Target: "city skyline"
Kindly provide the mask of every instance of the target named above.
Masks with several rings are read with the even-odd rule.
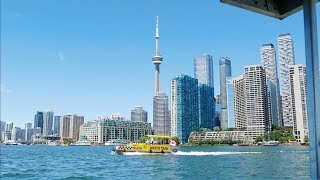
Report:
[[[77,8],[73,8],[75,17],[71,16],[69,9],[72,3],[63,6],[58,2],[39,4],[34,1],[18,3],[14,1],[3,1],[1,8],[1,63],[1,121],[14,122],[15,126],[23,127],[25,122],[33,122],[34,113],[40,110],[53,109],[56,115],[71,114],[83,114],[88,121],[95,119],[97,115],[119,112],[129,119],[131,107],[140,103],[149,113],[148,122],[152,122],[152,99],[154,86],[153,69],[150,61],[154,47],[152,39],[154,32],[154,19],[158,14],[161,19],[162,33],[162,51],[165,61],[162,67],[160,86],[165,93],[170,93],[170,80],[180,73],[193,75],[193,56],[206,53],[213,55],[215,78],[215,95],[219,94],[218,58],[222,56],[230,56],[233,66],[232,75],[240,75],[243,66],[260,63],[259,49],[262,44],[269,43],[276,44],[278,35],[289,32],[294,40],[295,52],[295,59],[297,64],[305,64],[303,29],[298,27],[297,23],[303,24],[302,11],[281,22],[270,17],[256,16],[251,17],[249,12],[224,5],[217,2],[205,1],[198,4],[187,2],[182,7],[182,13],[175,17],[170,16],[181,5],[177,3],[168,8],[166,1],[157,3],[156,11],[152,11],[141,9],[133,11],[127,7],[128,12],[114,20],[112,7],[121,5],[116,2],[102,2],[95,5],[83,3]],[[84,6],[102,6],[95,12],[82,14]],[[256,25],[247,24],[243,25],[236,21],[248,19]],[[197,15],[190,13],[193,8],[205,9]],[[224,20],[219,20],[219,16],[230,11],[230,16],[225,16]],[[207,28],[198,29],[199,25],[210,22]],[[143,2],[144,6],[155,6],[153,2]],[[219,23],[224,24],[224,28],[216,28]],[[130,31],[124,30],[119,27],[130,27]],[[121,69],[125,62],[128,67],[135,67]],[[38,12],[32,8],[43,7]],[[43,13],[43,18],[38,15]],[[59,9],[59,15],[55,10]],[[82,24],[88,24],[88,28]],[[231,39],[237,39],[236,43]],[[15,113],[19,107],[19,113]],[[134,84],[143,84],[138,86]]]

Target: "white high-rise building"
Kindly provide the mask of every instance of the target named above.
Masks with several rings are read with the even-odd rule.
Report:
[[[281,90],[282,96],[281,105],[282,103],[282,109],[283,115],[282,113],[283,122],[284,126],[293,126],[293,119],[292,104],[292,100],[290,84],[289,65],[294,65],[295,63],[293,42],[290,34],[288,32],[287,34],[283,34],[279,35],[278,40],[278,51],[279,55],[280,73]]]
[[[194,58],[194,74],[196,79],[198,79],[198,83],[200,84],[204,84],[209,86],[214,87],[214,80],[213,63],[213,59],[211,55],[206,55],[207,54],[197,57]]]
[[[292,97],[292,101],[293,109],[292,107],[293,115],[293,130],[295,137],[296,138],[298,142],[304,143],[305,141],[305,136],[308,136],[308,126],[307,105],[307,96],[306,75],[306,67],[303,65],[291,65],[290,67],[289,65],[290,81],[291,93]]]
[[[247,123],[246,122],[245,100],[244,85],[244,79],[243,75],[239,75],[239,76],[228,77],[227,80],[227,98],[228,124],[228,128],[246,128]]]
[[[244,83],[245,105],[245,109],[247,126],[247,130],[250,138],[254,139],[258,136],[264,134],[269,128],[269,123],[267,100],[267,94],[266,77],[265,72],[261,65],[253,65],[251,66],[246,66],[244,76]]]
[[[47,111],[43,112],[43,135],[52,135],[53,129],[53,111]]]
[[[280,113],[279,109],[281,108],[279,102],[280,96],[279,83],[277,70],[276,55],[275,49],[273,45],[274,44],[263,44],[260,50],[261,60],[262,67],[263,67],[266,73],[266,80],[268,91],[268,98],[269,118],[269,122],[270,126],[269,127],[272,125],[282,126],[282,115],[280,115]]]

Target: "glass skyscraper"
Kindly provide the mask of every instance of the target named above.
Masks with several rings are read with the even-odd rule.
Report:
[[[53,111],[45,111],[43,114],[43,131],[42,129],[43,135],[52,135],[53,123]]]
[[[223,129],[227,129],[228,125],[227,103],[227,95],[226,82],[226,78],[232,75],[231,68],[231,60],[227,57],[221,57],[219,61],[220,82],[220,88],[221,106],[221,128]]]
[[[214,87],[214,78],[213,73],[214,75],[213,68],[213,60],[212,56],[208,55],[204,55],[194,58],[194,74],[196,79],[198,79],[198,83],[201,84],[205,84],[209,86]]]
[[[203,84],[199,84],[199,112],[200,128],[205,128],[212,129],[214,128],[215,110],[214,90],[214,88],[210,86]]]
[[[283,34],[279,35],[278,40],[278,51],[279,55],[280,73],[281,74],[280,79],[281,84],[282,102],[281,100],[282,105],[282,109],[283,115],[282,113],[283,122],[284,126],[293,126],[293,121],[292,102],[292,98],[290,84],[289,65],[294,65],[295,63],[293,42],[290,34],[288,32],[287,34]]]
[[[193,130],[197,130],[199,127],[199,101],[198,80],[187,75],[180,74],[175,78],[171,81],[171,136],[178,136],[182,143],[188,142],[188,138],[190,134]]]
[[[41,129],[41,133],[43,130],[43,112],[37,111],[36,115],[35,113],[34,122],[34,128],[36,128],[40,127]]]
[[[280,101],[279,103],[280,96],[279,83],[277,70],[276,55],[275,50],[273,44],[263,44],[260,50],[261,60],[262,67],[263,67],[266,73],[266,79],[268,94],[268,101],[270,128],[271,124],[279,126],[282,126],[282,115],[280,115]]]
[[[203,55],[194,58],[194,74],[196,79],[198,79],[199,89],[199,120],[200,128],[206,128],[213,129],[214,126],[215,112],[214,87],[213,59],[212,56],[208,55]]]
[[[54,116],[54,121],[53,134],[55,134],[59,135],[60,133],[60,120],[61,116]]]
[[[234,90],[233,77],[229,76],[231,77],[227,77],[227,86],[226,84],[227,90],[227,105],[228,121],[228,128],[235,128],[235,118],[234,99]]]

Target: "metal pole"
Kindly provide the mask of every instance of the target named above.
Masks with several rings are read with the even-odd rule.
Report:
[[[320,123],[320,92],[319,85],[320,81],[319,68],[319,60],[317,36],[316,6],[313,0],[303,0],[304,18],[305,42],[306,65],[307,83],[307,103],[308,123],[310,142],[309,140],[310,152],[310,175],[311,179],[320,179]]]

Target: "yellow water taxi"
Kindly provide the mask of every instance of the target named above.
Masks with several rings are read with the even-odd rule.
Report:
[[[114,146],[116,147],[112,150],[116,153],[118,154],[131,153],[129,152],[147,153],[156,153],[163,154],[168,153],[177,152],[177,149],[175,148],[170,147],[172,146],[176,146],[176,142],[170,139],[170,136],[158,135],[147,135],[148,139],[145,143],[136,143],[124,145]]]

